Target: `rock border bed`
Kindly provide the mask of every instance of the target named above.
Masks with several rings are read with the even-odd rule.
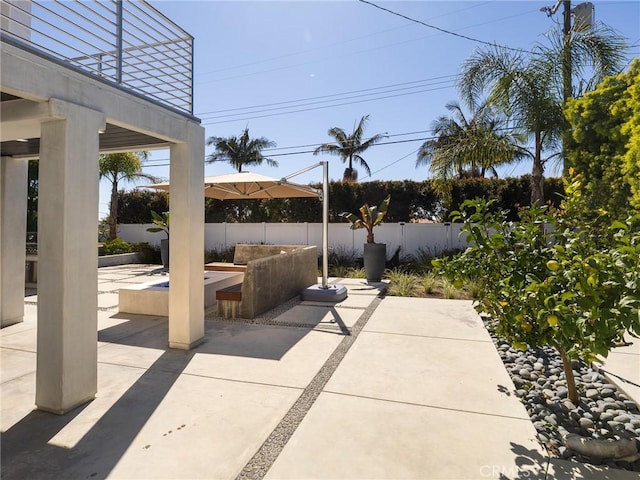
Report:
[[[544,347],[523,351],[515,349],[505,340],[495,336],[495,321],[483,317],[484,323],[516,388],[515,394],[523,403],[538,434],[538,439],[552,456],[568,460],[596,465],[604,465],[614,468],[640,472],[640,408],[601,373],[579,361],[573,361],[573,368],[580,399],[579,405],[574,405],[567,397],[567,389],[561,358],[553,347]],[[577,453],[578,443],[604,447],[622,446],[631,451],[631,455],[624,458],[600,458]]]

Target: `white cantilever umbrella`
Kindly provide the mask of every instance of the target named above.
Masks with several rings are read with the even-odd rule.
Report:
[[[303,299],[309,300],[337,302],[348,296],[345,286],[328,285],[328,164],[325,160],[279,180],[268,176],[247,172],[205,177],[204,185],[206,197],[223,200],[244,199],[260,199],[306,197],[321,197],[323,204],[323,248],[322,258],[323,269],[322,284],[316,288],[311,287],[303,292]],[[287,179],[303,173],[320,166],[323,166],[323,189],[319,190],[306,185],[289,182]],[[169,182],[163,182],[143,187],[167,191],[171,190]]]
[[[283,179],[279,180],[271,177],[249,172],[241,172],[238,173],[204,177],[205,197],[222,200],[249,199],[288,198],[301,197],[319,197],[322,192],[307,185],[296,184]],[[169,191],[170,186],[168,181],[143,187]]]

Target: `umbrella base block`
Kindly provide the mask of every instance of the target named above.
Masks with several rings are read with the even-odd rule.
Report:
[[[343,300],[347,297],[347,288],[342,285],[329,285],[325,288],[321,285],[313,285],[302,291],[302,301],[329,302],[339,302]]]

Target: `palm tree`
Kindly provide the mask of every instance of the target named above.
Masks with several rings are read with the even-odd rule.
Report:
[[[249,136],[249,130],[247,126],[240,136],[220,137],[211,136],[207,141],[207,145],[215,147],[215,151],[206,159],[208,163],[223,161],[229,162],[238,172],[242,172],[243,165],[259,165],[265,162],[270,166],[274,167],[278,167],[278,162],[266,157],[262,153],[262,149],[275,147],[276,143],[263,137],[251,139]]]
[[[132,181],[142,178],[147,179],[154,182],[159,181],[157,177],[142,172],[142,160],[148,157],[148,152],[125,152],[123,153],[105,154],[99,156],[99,166],[100,178],[107,178],[112,184],[111,193],[109,219],[109,233],[108,238],[111,240],[117,237],[118,185],[120,181]]]
[[[368,139],[363,142],[363,134],[370,115],[365,115],[360,120],[358,124],[354,126],[354,131],[349,135],[342,129],[338,127],[333,127],[328,130],[328,134],[336,140],[336,143],[330,144],[323,144],[316,148],[314,155],[324,152],[335,155],[339,155],[344,163],[348,163],[348,167],[344,170],[343,181],[348,182],[357,182],[357,171],[353,166],[354,161],[358,162],[364,169],[368,175],[371,175],[370,167],[364,159],[361,154],[370,147],[385,138],[387,134],[377,134]]]
[[[418,152],[416,166],[429,165],[433,177],[442,180],[469,177],[484,177],[488,172],[497,177],[496,167],[520,160],[526,153],[519,145],[523,139],[506,128],[503,119],[494,115],[491,108],[485,103],[477,108],[470,119],[466,117],[460,105],[456,102],[450,102],[445,106],[453,115],[449,117],[442,116],[432,123],[435,138],[425,141]]]
[[[496,46],[477,51],[463,64],[459,85],[462,94],[467,104],[472,107],[488,92],[489,103],[512,118],[514,125],[528,135],[533,142],[533,151],[529,153],[533,161],[531,179],[531,203],[544,204],[543,184],[545,163],[550,159],[561,154],[557,152],[565,127],[563,108],[563,63],[565,44],[571,52],[572,71],[581,87],[578,93],[596,84],[605,76],[615,73],[620,67],[624,58],[625,40],[610,29],[601,26],[588,31],[572,31],[566,42],[556,31],[549,34],[550,46],[537,44],[531,52],[519,52]],[[547,150],[557,150],[544,159],[543,152]],[[590,78],[584,78],[586,68],[592,74]]]

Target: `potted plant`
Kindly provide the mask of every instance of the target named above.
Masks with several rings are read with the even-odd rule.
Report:
[[[360,217],[346,211],[339,215],[351,223],[351,229],[359,229],[363,228],[367,230],[367,243],[364,244],[364,266],[366,274],[366,278],[368,282],[380,282],[385,269],[386,263],[386,244],[378,243],[374,243],[374,237],[373,228],[381,223],[387,212],[391,197],[389,194],[381,203],[378,207],[365,204],[360,208]]]
[[[147,231],[155,233],[160,232],[164,232],[168,238],[161,240],[160,250],[162,262],[165,269],[169,267],[169,234],[170,216],[170,212],[163,212],[161,215],[154,211],[151,211],[152,219],[152,223],[156,225],[156,227],[147,228]]]

